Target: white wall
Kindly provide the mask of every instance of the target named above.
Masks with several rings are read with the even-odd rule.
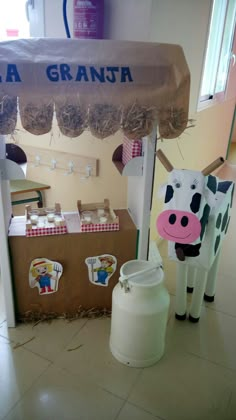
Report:
[[[104,0],[105,12],[104,37],[108,39],[139,41],[149,41],[150,37],[150,22],[152,10],[152,0]]]
[[[150,19],[152,4],[152,0],[104,0],[104,38],[125,40],[148,41],[150,32]],[[45,4],[45,37],[66,37],[64,26],[62,11],[62,0],[44,0]],[[67,15],[71,36],[73,32],[73,22],[72,18],[73,0],[67,0]]]
[[[197,105],[200,88],[201,76],[204,59],[208,30],[208,23],[210,18],[211,0],[179,0],[175,1],[171,0],[153,0],[150,27],[151,27],[150,36],[151,41],[177,44],[181,45],[184,51],[186,59],[190,69],[191,79],[190,113],[194,113],[197,109]]]
[[[233,124],[231,141],[234,143],[236,143],[236,116],[235,118]]]

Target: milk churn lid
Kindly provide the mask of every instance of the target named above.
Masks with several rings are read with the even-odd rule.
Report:
[[[127,282],[136,286],[145,287],[151,287],[158,284],[162,282],[164,276],[161,264],[154,264],[149,261],[143,260],[131,260],[121,266],[120,272],[120,277],[119,279],[120,283],[127,283]]]

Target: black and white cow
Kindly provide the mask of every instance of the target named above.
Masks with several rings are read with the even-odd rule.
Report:
[[[177,279],[177,298],[176,319],[186,319],[186,290],[187,284],[195,285],[189,319],[194,322],[198,321],[200,316],[200,308],[203,296],[210,301],[214,300],[216,276],[218,268],[220,251],[222,240],[228,229],[233,198],[234,186],[233,181],[221,181],[213,175],[204,176],[201,172],[195,171],[174,169],[169,173],[168,184],[161,189],[165,194],[165,206],[164,210],[157,219],[157,229],[161,237],[168,239],[168,253],[170,258],[178,262]]]

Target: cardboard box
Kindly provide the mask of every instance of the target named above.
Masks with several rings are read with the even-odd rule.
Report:
[[[59,203],[56,203],[54,209],[42,208],[32,209],[30,205],[27,205],[25,214],[26,218],[26,236],[29,237],[53,235],[63,234],[67,233],[67,228],[64,217],[61,212],[61,207]],[[36,218],[36,220],[33,219]]]
[[[115,213],[110,207],[109,200],[105,198],[103,203],[98,203],[82,204],[80,200],[77,201],[77,206],[80,218],[80,232],[92,232],[115,231],[119,231],[119,217]]]

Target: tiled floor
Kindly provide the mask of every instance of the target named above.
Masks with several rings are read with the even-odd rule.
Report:
[[[236,201],[235,199],[231,227],[223,249],[215,303],[203,303],[201,320],[198,324],[176,321],[174,317],[175,291],[175,268],[173,263],[168,262],[164,243],[160,246],[165,268],[166,284],[171,295],[170,317],[168,324],[165,355],[157,364],[150,368],[140,369],[126,367],[115,360],[109,350],[110,319],[80,320],[69,322],[62,320],[56,320],[51,323],[40,323],[36,325],[23,325],[7,330],[3,309],[0,315],[0,419],[13,420],[81,420],[152,420],[156,419],[175,420],[236,420],[236,260],[235,256],[236,236]],[[236,180],[236,167],[228,166],[224,171],[225,178],[231,177]],[[0,296],[0,308],[3,308],[3,303]]]

